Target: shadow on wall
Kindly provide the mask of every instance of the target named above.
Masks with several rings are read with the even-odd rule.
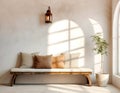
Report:
[[[4,84],[2,85],[6,84],[4,85],[9,85],[9,83],[11,79],[12,76],[10,75],[10,71],[6,71],[6,74],[5,72],[2,76],[1,74],[0,80],[0,84]],[[8,83],[8,81],[9,81],[9,82]]]
[[[14,67],[20,67],[22,63],[21,64],[22,60],[21,53],[18,53],[16,62],[16,66]]]
[[[0,80],[0,84],[10,85],[9,84],[10,80],[11,82],[12,75],[10,74],[10,70],[8,70],[7,72],[6,70],[6,74],[5,72],[2,76],[1,74]],[[20,67],[21,65],[21,57],[20,52],[17,56],[16,64],[15,67]],[[9,81],[9,82],[8,83],[8,81]]]

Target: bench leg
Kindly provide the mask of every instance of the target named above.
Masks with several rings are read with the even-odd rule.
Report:
[[[91,86],[92,85],[92,81],[91,80],[90,75],[86,74],[85,77],[86,77],[88,81],[88,85]]]
[[[14,73],[11,80],[11,84],[9,85],[14,86],[12,85],[16,83],[15,82],[17,75],[15,74]]]

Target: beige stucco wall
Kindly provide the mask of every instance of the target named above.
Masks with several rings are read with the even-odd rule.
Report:
[[[0,0],[0,83],[8,83],[10,79],[10,75],[9,72],[10,68],[15,67],[16,62],[17,58],[17,54],[20,52],[39,52],[42,54],[47,54],[48,52],[48,32],[49,30],[54,24],[63,20],[68,20],[73,22],[77,24],[84,34],[85,41],[84,50],[85,48],[84,63],[84,67],[88,67],[93,69],[93,75],[91,76],[94,82],[95,77],[94,76],[94,69],[95,65],[94,58],[94,54],[92,50],[93,48],[93,44],[91,39],[90,36],[94,34],[96,30],[102,30],[107,41],[110,42],[110,37],[109,33],[111,32],[111,0]],[[46,11],[48,6],[51,6],[53,15],[53,19],[54,19],[52,24],[45,24],[44,21],[44,14]],[[111,63],[110,56],[108,55],[105,59],[105,72],[110,72],[110,67],[109,63]],[[20,77],[18,81],[19,83],[20,81]],[[24,81],[24,78],[21,80]]]

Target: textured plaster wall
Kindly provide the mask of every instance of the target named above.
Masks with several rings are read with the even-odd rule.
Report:
[[[95,25],[98,25],[98,28],[102,29],[104,36],[107,40],[109,43],[110,41],[110,37],[109,33],[111,32],[111,0],[0,0],[0,83],[8,83],[11,77],[9,73],[10,68],[15,67],[17,58],[17,54],[20,52],[39,52],[42,54],[47,54],[48,52],[48,32],[51,26],[58,22],[62,20],[68,20],[72,21],[77,24],[84,34],[85,42],[85,53],[84,60],[85,58],[85,63],[84,67],[88,67],[93,69],[93,75],[91,76],[94,82],[94,54],[92,50],[93,48],[93,44],[91,38],[89,37],[95,33]],[[52,24],[45,24],[44,21],[44,14],[46,11],[48,6],[51,6],[53,15],[53,19],[54,19]],[[105,59],[105,72],[110,72],[109,63],[111,63],[109,54]],[[19,82],[21,81],[20,77],[17,81]],[[25,81],[23,77],[22,81]]]

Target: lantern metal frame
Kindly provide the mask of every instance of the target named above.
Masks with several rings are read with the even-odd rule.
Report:
[[[49,5],[48,9],[45,14],[45,23],[52,23],[52,18],[53,20],[52,16],[51,9]]]

